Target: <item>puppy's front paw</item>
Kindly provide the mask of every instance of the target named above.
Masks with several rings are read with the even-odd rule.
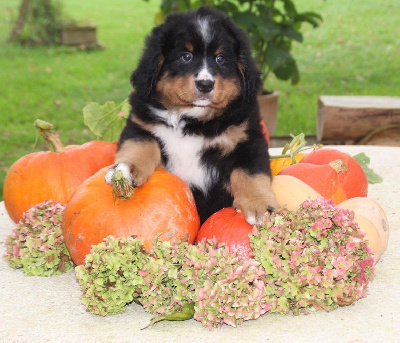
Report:
[[[251,225],[261,224],[264,216],[266,212],[272,212],[279,207],[273,193],[269,194],[271,195],[266,196],[244,197],[239,197],[234,199],[233,206],[244,214],[246,221]]]

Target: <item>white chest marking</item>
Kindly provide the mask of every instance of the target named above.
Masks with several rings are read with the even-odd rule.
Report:
[[[179,120],[180,115],[176,113],[168,113],[168,111],[164,111],[152,108],[151,110],[159,116],[165,119],[172,126],[166,126],[161,124],[156,126],[152,129],[153,134],[163,142],[164,146],[164,151],[168,157],[168,161],[166,168],[171,172],[177,175],[190,185],[195,186],[205,192],[206,192],[212,180],[218,177],[218,173],[213,169],[208,168],[201,163],[202,150],[210,145],[204,137],[191,135],[183,135],[182,130],[182,124]]]

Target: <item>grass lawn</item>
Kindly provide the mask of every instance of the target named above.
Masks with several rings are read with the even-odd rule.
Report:
[[[18,158],[30,152],[46,148],[42,143],[35,144],[36,135],[33,126],[34,119],[39,118],[55,123],[65,144],[81,143],[94,138],[84,127],[81,110],[88,101],[103,103],[108,100],[119,102],[126,98],[130,91],[129,77],[140,55],[144,38],[153,25],[153,17],[160,1],[124,0],[88,0],[84,1],[72,0],[64,1],[67,13],[75,19],[89,19],[99,27],[98,40],[108,48],[100,51],[84,52],[63,48],[25,48],[6,44],[6,39],[11,27],[10,21],[11,13],[15,16],[20,0],[2,0],[0,6],[0,200],[3,181],[9,167]],[[286,135],[292,132],[297,133],[315,134],[318,95],[390,95],[395,96],[400,94],[400,37],[395,34],[400,18],[400,4],[399,0],[349,1],[297,0],[298,10],[315,10],[325,17],[322,26],[315,30],[305,27],[305,40],[303,44],[295,44],[294,51],[301,73],[301,83],[296,86],[271,78],[267,82],[267,87],[280,91],[280,103],[277,135]]]

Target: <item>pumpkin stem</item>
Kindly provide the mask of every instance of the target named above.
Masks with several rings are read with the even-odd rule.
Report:
[[[315,144],[311,147],[306,147],[306,142],[304,133],[300,134],[296,136],[292,135],[291,134],[292,140],[291,142],[286,144],[282,151],[281,155],[270,156],[270,159],[275,159],[289,157],[292,159],[292,163],[296,165],[296,161],[295,156],[300,153],[306,150],[313,149],[311,150],[316,150],[322,148],[322,144]]]
[[[47,143],[50,151],[60,153],[64,151],[64,147],[61,141],[57,132],[52,129],[54,129],[54,125],[45,121],[38,119],[34,122],[34,126],[37,128],[38,132]]]
[[[348,166],[343,160],[339,159],[337,160],[331,161],[329,164],[337,173],[342,172],[346,172],[348,170]]]
[[[135,189],[127,179],[123,177],[122,171],[118,170],[113,174],[111,181],[113,189],[113,193],[115,197],[124,200],[128,200],[133,196]]]

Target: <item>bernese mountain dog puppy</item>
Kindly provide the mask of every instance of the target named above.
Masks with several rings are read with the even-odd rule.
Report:
[[[260,123],[261,118],[256,98],[261,86],[260,74],[251,55],[248,36],[225,15],[209,8],[203,7],[195,11],[170,14],[161,26],[155,27],[147,39],[145,48],[137,68],[133,73],[131,79],[134,90],[130,97],[132,110],[120,137],[115,163],[106,174],[106,182],[110,183],[113,173],[118,169],[135,186],[143,186],[157,167],[162,166],[182,179],[191,187],[202,223],[221,208],[233,206],[243,212],[247,221],[252,224],[259,222],[266,211],[273,211],[277,206],[271,183],[268,148]]]

